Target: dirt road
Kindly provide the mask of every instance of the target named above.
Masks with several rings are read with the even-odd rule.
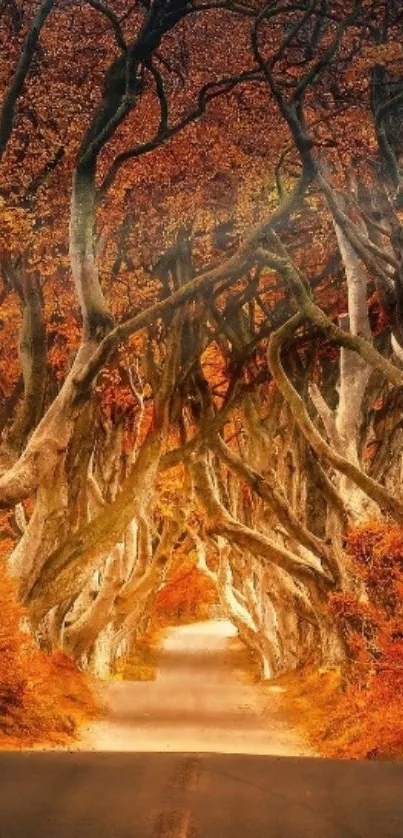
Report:
[[[83,750],[155,752],[213,752],[264,755],[306,755],[310,753],[308,748],[280,717],[278,694],[273,690],[273,711],[270,715],[270,723],[262,719],[256,687],[242,682],[237,666],[239,653],[234,642],[235,628],[224,619],[169,629],[162,643],[156,680],[148,682],[111,682],[105,688],[108,711],[106,720],[91,726],[82,743]]]

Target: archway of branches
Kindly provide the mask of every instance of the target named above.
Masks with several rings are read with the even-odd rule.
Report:
[[[402,526],[401,466],[402,310],[401,140],[401,15],[398,2],[266,3],[254,0],[199,3],[183,0],[137,4],[92,2],[15,2],[1,5],[0,32],[9,54],[2,73],[5,92],[0,126],[1,184],[2,426],[0,497],[5,533],[12,544],[7,561],[36,639],[46,649],[64,648],[82,667],[107,668],[145,632],[155,597],[183,561],[207,579],[222,609],[258,656],[264,678],[307,664],[338,664],[348,659],[345,624],[331,602],[368,602],[368,591],[346,547],[346,534],[369,521]]]

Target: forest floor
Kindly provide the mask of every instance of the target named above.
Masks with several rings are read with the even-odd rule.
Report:
[[[248,673],[249,661],[243,645],[238,641],[234,627],[225,620],[213,620],[167,629],[160,641],[161,645],[157,656],[155,678],[148,681],[132,681],[118,680],[104,683],[103,690],[106,709],[105,718],[89,725],[78,746],[80,750],[103,751],[171,752],[209,752],[283,756],[300,756],[313,755],[312,751],[285,719],[278,685],[266,686],[263,704],[259,690]]]

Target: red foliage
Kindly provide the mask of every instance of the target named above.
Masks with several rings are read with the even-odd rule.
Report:
[[[329,742],[331,755],[354,757],[394,756],[403,754],[403,528],[397,525],[373,522],[350,531],[346,546],[363,586],[362,596],[356,598],[339,594],[332,597],[331,607],[341,624],[351,663],[347,673],[347,684],[329,723],[334,732],[340,724],[345,731],[342,745],[338,742],[333,749],[331,736]]]
[[[152,622],[159,625],[175,624],[182,621],[187,622],[206,619],[210,616],[212,606],[217,603],[217,595],[214,583],[196,568],[192,560],[188,559],[183,562],[171,575],[167,583],[158,593],[155,599],[152,612]]]
[[[0,634],[0,748],[27,747],[37,743],[62,744],[72,738],[77,732],[79,725],[88,718],[96,714],[96,703],[87,678],[64,653],[59,652],[49,655],[37,648],[31,635],[23,629],[24,609],[17,603],[13,584],[2,565],[0,572],[0,607],[1,611]],[[1,552],[9,545],[3,540]]]

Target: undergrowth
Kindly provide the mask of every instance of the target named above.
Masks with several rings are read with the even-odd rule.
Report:
[[[363,593],[359,598],[338,594],[331,597],[330,608],[339,625],[347,650],[347,661],[342,670],[305,671],[286,676],[280,681],[286,688],[284,700],[287,711],[298,725],[307,732],[312,745],[325,756],[347,758],[398,759],[403,757],[403,528],[394,524],[373,522],[351,530],[346,541],[346,549],[352,559],[354,571],[361,580]]]
[[[53,745],[63,746],[78,736],[81,725],[98,715],[98,703],[89,677],[78,669],[69,657],[61,652],[48,654],[38,649],[32,637],[23,627],[26,617],[23,607],[17,603],[14,586],[7,574],[4,564],[0,564],[0,748],[7,749]],[[0,550],[5,553],[8,546],[3,540]]]

